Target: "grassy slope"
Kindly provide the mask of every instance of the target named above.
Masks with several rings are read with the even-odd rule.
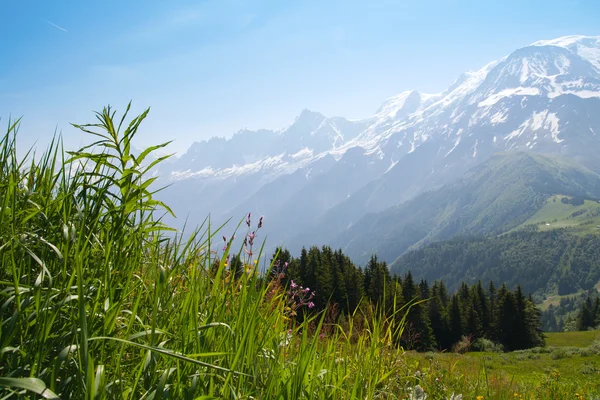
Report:
[[[340,246],[358,263],[364,262],[375,252],[380,258],[391,262],[408,250],[433,242],[445,240],[457,235],[482,236],[499,234],[522,225],[546,205],[547,198],[556,193],[561,193],[588,198],[600,197],[600,176],[580,166],[567,163],[559,158],[526,153],[499,154],[471,170],[459,181],[434,191],[420,195],[414,199],[376,214],[365,217],[351,228],[340,235],[333,245]]]
[[[590,394],[600,388],[600,353],[591,351],[593,341],[600,338],[600,331],[547,333],[547,348],[504,353],[477,352],[464,354],[446,353],[434,353],[420,354],[412,352],[404,354],[408,364],[423,373],[421,380],[434,393],[438,382],[453,381],[454,386],[470,387],[470,393],[488,398],[496,398],[499,391],[508,394],[508,398],[576,398],[575,393]]]
[[[581,234],[586,234],[591,233],[600,234],[600,229],[596,228],[600,223],[600,205],[597,201],[586,200],[583,205],[577,206],[569,204],[565,204],[560,201],[564,195],[553,195],[546,201],[545,205],[532,216],[522,224],[514,229],[514,231],[529,225],[538,225],[538,230],[543,231],[565,228],[574,233]],[[582,214],[573,217],[572,214],[578,212],[583,212]]]
[[[565,346],[578,347],[586,347],[592,344],[596,339],[600,339],[600,331],[576,331],[572,332],[550,332],[545,334],[548,346],[557,347]]]

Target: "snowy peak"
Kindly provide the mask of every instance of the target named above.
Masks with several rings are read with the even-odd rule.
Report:
[[[376,114],[385,118],[395,118],[398,116],[405,116],[414,112],[418,109],[421,103],[421,97],[420,93],[414,90],[406,91],[387,99],[377,111]]]
[[[376,116],[380,119],[400,119],[408,116],[426,107],[442,96],[441,94],[423,94],[415,90],[410,90],[389,98],[384,102],[376,112]]]
[[[353,121],[338,117],[331,118],[305,108],[289,126],[279,131],[240,131],[230,139],[214,138],[194,145],[177,163],[176,170],[196,172],[205,171],[201,176],[232,176],[241,171],[246,173],[271,169],[275,174],[288,173],[328,155],[339,161],[350,148],[360,148],[365,156],[375,155],[378,162],[396,162],[406,155],[414,152],[425,143],[435,143],[442,157],[468,157],[472,159],[484,157],[494,151],[517,149],[540,149],[544,146],[570,146],[569,136],[575,127],[579,136],[600,132],[595,115],[600,97],[600,37],[568,36],[556,39],[540,41],[524,47],[475,71],[464,73],[441,94],[424,94],[412,89],[386,99],[373,117]],[[587,118],[583,124],[581,115]]]
[[[279,139],[276,144],[277,147],[284,150],[289,154],[293,154],[302,149],[307,148],[316,153],[327,151],[342,146],[346,141],[353,138],[360,132],[359,128],[363,126],[363,122],[352,122],[340,117],[332,118],[328,118],[317,112],[304,109],[291,125],[280,132]]]
[[[565,94],[572,94],[583,98],[594,97],[600,97],[600,71],[591,62],[572,51],[564,47],[549,44],[544,46],[538,44],[519,49],[507,57],[488,73],[485,80],[478,89],[476,95],[471,99],[471,103],[477,102],[481,106],[489,106],[494,104],[502,98],[516,95],[523,96],[532,96],[539,95],[553,98]]]
[[[303,109],[299,115],[295,118],[293,123],[289,127],[281,132],[285,134],[287,132],[302,129],[309,129],[314,131],[327,118],[321,114],[317,112],[306,109]]]
[[[569,50],[590,62],[597,68],[600,69],[600,36],[588,36],[572,35],[550,40],[543,40],[533,43],[532,46],[555,46],[565,48]]]

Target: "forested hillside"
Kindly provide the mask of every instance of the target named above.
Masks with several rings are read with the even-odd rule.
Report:
[[[526,153],[499,154],[467,173],[461,181],[421,195],[412,200],[379,213],[364,217],[351,228],[343,233],[334,241],[334,245],[341,248],[356,262],[365,263],[373,252],[381,259],[391,262],[411,248],[460,235],[478,236],[498,234],[516,227],[526,221],[545,205],[547,199],[556,194],[592,199],[600,197],[600,176],[584,167],[559,158]]]
[[[548,295],[554,294],[565,295],[592,288],[600,281],[600,236],[596,235],[576,236],[564,230],[554,230],[545,232],[523,231],[487,238],[459,238],[443,242],[433,243],[422,248],[407,253],[394,262],[390,267],[392,273],[401,274],[411,270],[417,279],[443,279],[451,290],[455,290],[462,281],[473,283],[479,280],[488,281],[505,282],[510,288],[520,284],[525,292],[534,294],[536,300],[541,301]]]
[[[406,327],[399,337],[399,343],[409,349],[426,350],[443,349],[466,350],[471,344],[483,346],[481,338],[500,344],[500,349],[513,350],[544,345],[540,322],[541,314],[531,299],[527,297],[518,285],[513,292],[503,284],[497,289],[491,281],[485,289],[481,281],[473,285],[461,284],[458,290],[448,291],[443,281],[436,281],[431,285],[425,280],[416,281],[410,271],[402,276],[392,276],[385,263],[372,256],[364,269],[358,268],[340,251],[326,247],[303,249],[299,258],[293,258],[286,249],[273,255],[274,276],[289,288],[289,293],[301,303],[307,303],[312,312],[328,309],[329,322],[339,322],[343,327],[347,316],[370,309],[371,304],[386,315],[406,321]],[[295,315],[302,320],[306,315],[301,312]]]

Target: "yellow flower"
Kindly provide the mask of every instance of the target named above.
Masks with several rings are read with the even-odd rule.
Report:
[[[483,400],[484,398],[485,397],[480,395],[476,397],[476,400]]]

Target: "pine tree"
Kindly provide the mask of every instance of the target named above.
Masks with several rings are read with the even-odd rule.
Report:
[[[410,305],[407,311],[406,320],[406,326],[407,332],[415,331],[419,338],[413,343],[407,343],[404,345],[414,346],[414,349],[421,351],[431,350],[437,347],[433,330],[432,330],[426,307],[426,303],[421,302],[420,292],[419,287],[415,284],[411,274],[409,271],[405,276],[402,286],[402,296],[406,303]]]
[[[432,299],[428,303],[428,315],[433,334],[439,349],[449,349],[452,344],[450,340],[449,322],[448,315],[446,308],[442,301],[440,294],[439,286],[438,282],[434,282],[431,292]]]
[[[451,299],[448,312],[449,316],[450,328],[449,335],[450,342],[453,344],[459,341],[462,337],[465,332],[464,328],[465,324],[463,317],[459,296],[455,294]]]
[[[480,320],[481,326],[481,332],[482,336],[487,335],[490,329],[491,321],[490,304],[482,285],[480,280],[477,285],[474,293],[474,297],[475,305],[477,309]]]
[[[331,268],[329,264],[331,249],[325,246],[321,251],[315,247],[311,257],[311,251],[309,251],[309,266],[314,272],[314,282],[311,288],[316,294],[315,297],[314,302],[318,309],[324,309],[327,305],[333,293],[334,285],[333,278],[331,275]]]
[[[597,294],[594,301],[593,311],[594,319],[594,328],[600,325],[600,298]]]
[[[541,320],[541,311],[535,304],[530,296],[526,301],[525,316],[524,320],[525,324],[525,330],[527,334],[527,340],[523,348],[540,347],[545,346],[545,338],[541,328],[542,327]]]
[[[487,332],[487,336],[493,340],[496,336],[496,332],[494,331],[496,326],[496,316],[495,312],[496,310],[497,296],[497,292],[493,282],[494,281],[490,281],[488,288],[489,300],[489,328]]]
[[[445,308],[446,307],[447,307],[450,300],[447,289],[442,279],[439,283],[439,296],[441,301]]]
[[[595,318],[593,306],[591,300],[591,299],[588,295],[586,299],[583,303],[577,317],[577,329],[581,331],[586,330],[591,327],[595,326]]]
[[[299,264],[299,272],[300,284],[306,286],[311,279],[310,273],[308,265],[308,251],[303,247],[301,251],[300,259]]]
[[[497,341],[503,345],[509,350],[513,350],[518,349],[519,337],[515,337],[515,327],[517,327],[517,307],[516,307],[514,295],[503,285],[497,292],[497,301],[495,315],[496,315],[495,326],[495,332]]]

